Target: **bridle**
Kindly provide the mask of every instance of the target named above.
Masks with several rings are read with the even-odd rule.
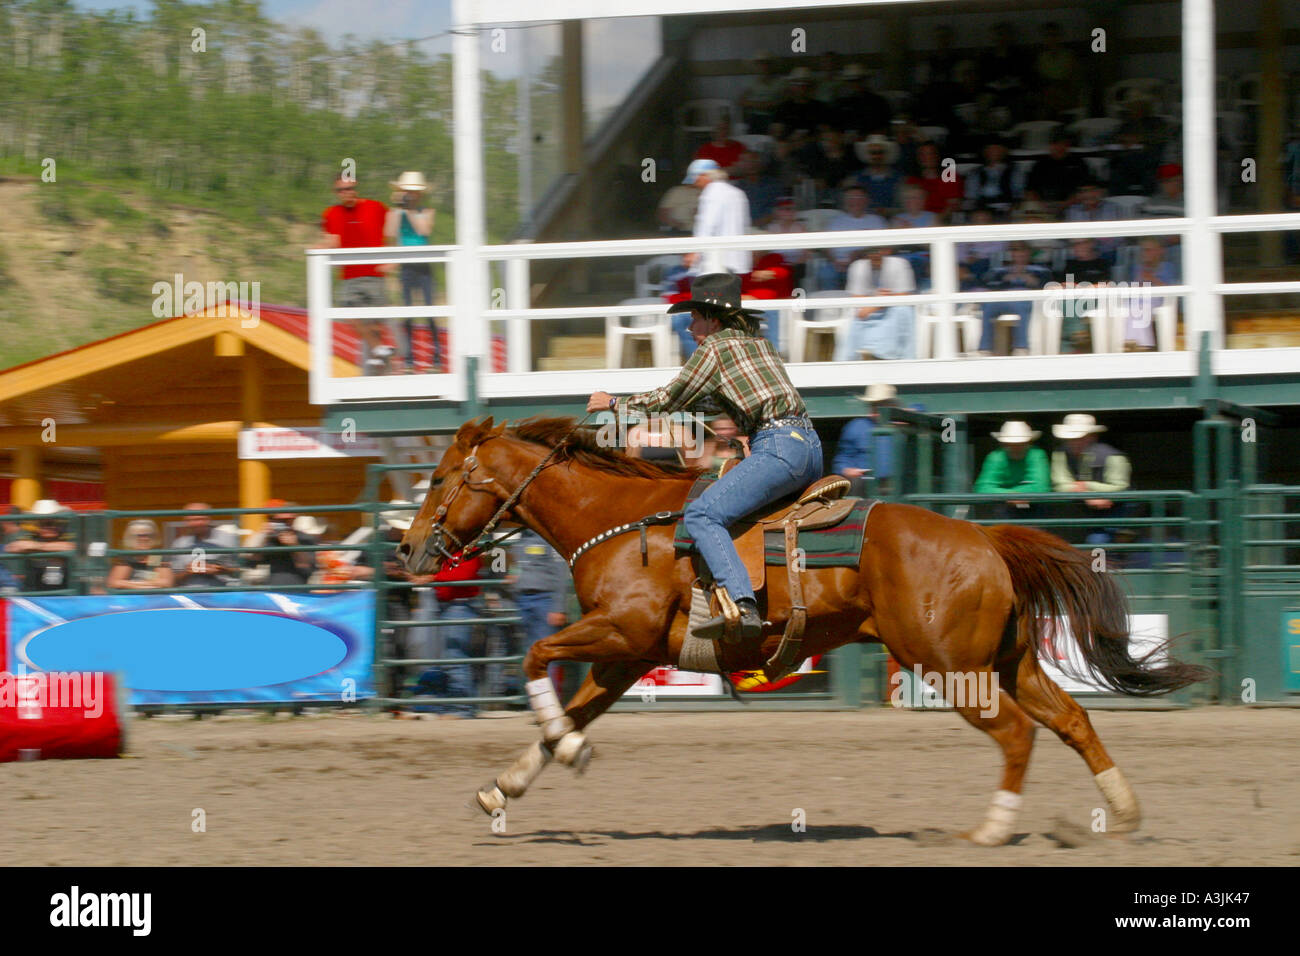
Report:
[[[478,448],[487,441],[500,436],[490,435],[474,446],[461,463],[462,472],[459,482],[447,492],[435,511],[424,546],[425,554],[430,557],[442,556],[450,561],[455,560],[455,554],[460,553],[460,560],[466,560],[484,551],[484,540],[491,541],[491,533],[518,501],[524,490],[549,463],[559,450],[566,446],[568,439],[591,417],[589,412],[559,441],[550,450],[500,506],[497,511],[472,542],[466,544],[442,524],[450,505],[466,485],[475,490],[483,490],[497,479],[490,477],[473,482],[469,476],[480,466],[477,456]],[[523,526],[504,535],[502,540],[522,531]],[[447,541],[455,547],[454,551],[447,548]]]

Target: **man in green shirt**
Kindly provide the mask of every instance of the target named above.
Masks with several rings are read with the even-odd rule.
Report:
[[[992,435],[1001,445],[986,457],[973,490],[981,494],[1048,493],[1052,491],[1048,458],[1045,450],[1032,446],[1041,434],[1022,421],[1007,421]],[[999,517],[1021,519],[1030,517],[1042,510],[1023,500],[1009,499],[1000,504]]]

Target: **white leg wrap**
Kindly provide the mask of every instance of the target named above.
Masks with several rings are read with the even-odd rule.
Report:
[[[1140,808],[1135,794],[1117,766],[1112,767],[1095,775],[1095,781],[1111,808],[1112,819],[1107,828],[1108,832],[1123,833],[1133,832],[1139,828],[1141,817]]]
[[[575,728],[572,720],[565,715],[549,676],[529,682],[525,685],[530,699],[530,705],[536,716],[537,722],[542,726],[544,738],[548,741],[554,741]]]
[[[997,790],[984,820],[970,835],[970,839],[979,845],[994,846],[1005,844],[1011,837],[1018,813],[1022,805],[1022,797],[1018,794],[1004,790]]]
[[[539,741],[531,745],[504,774],[497,778],[497,788],[507,797],[514,798],[521,797],[552,758],[552,752]]]
[[[584,734],[576,730],[565,734],[555,747],[555,759],[562,764],[573,767],[581,772],[590,758],[591,748]]]

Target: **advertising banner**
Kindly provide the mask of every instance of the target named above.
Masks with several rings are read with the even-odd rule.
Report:
[[[12,598],[3,599],[2,625],[5,667],[15,675],[42,672],[101,672],[119,674],[130,705],[187,704],[238,704],[256,702],[354,701],[374,696],[372,677],[375,603],[373,592],[351,591],[329,594],[250,592]]]

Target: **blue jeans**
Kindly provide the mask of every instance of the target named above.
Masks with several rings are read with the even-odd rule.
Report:
[[[451,625],[438,628],[443,640],[443,658],[469,658],[472,633],[472,625]],[[477,695],[469,666],[441,665],[441,669],[445,675],[445,697],[468,697]],[[439,602],[438,619],[444,621],[468,620],[480,616],[472,601],[462,600],[444,602]],[[474,707],[449,705],[436,708],[446,712],[474,712]]]
[[[814,430],[786,427],[759,431],[750,441],[750,455],[710,487],[684,510],[684,524],[717,582],[726,588],[733,600],[754,597],[748,574],[740,560],[727,528],[745,515],[783,496],[800,491],[822,475],[823,463],[821,443]]]

